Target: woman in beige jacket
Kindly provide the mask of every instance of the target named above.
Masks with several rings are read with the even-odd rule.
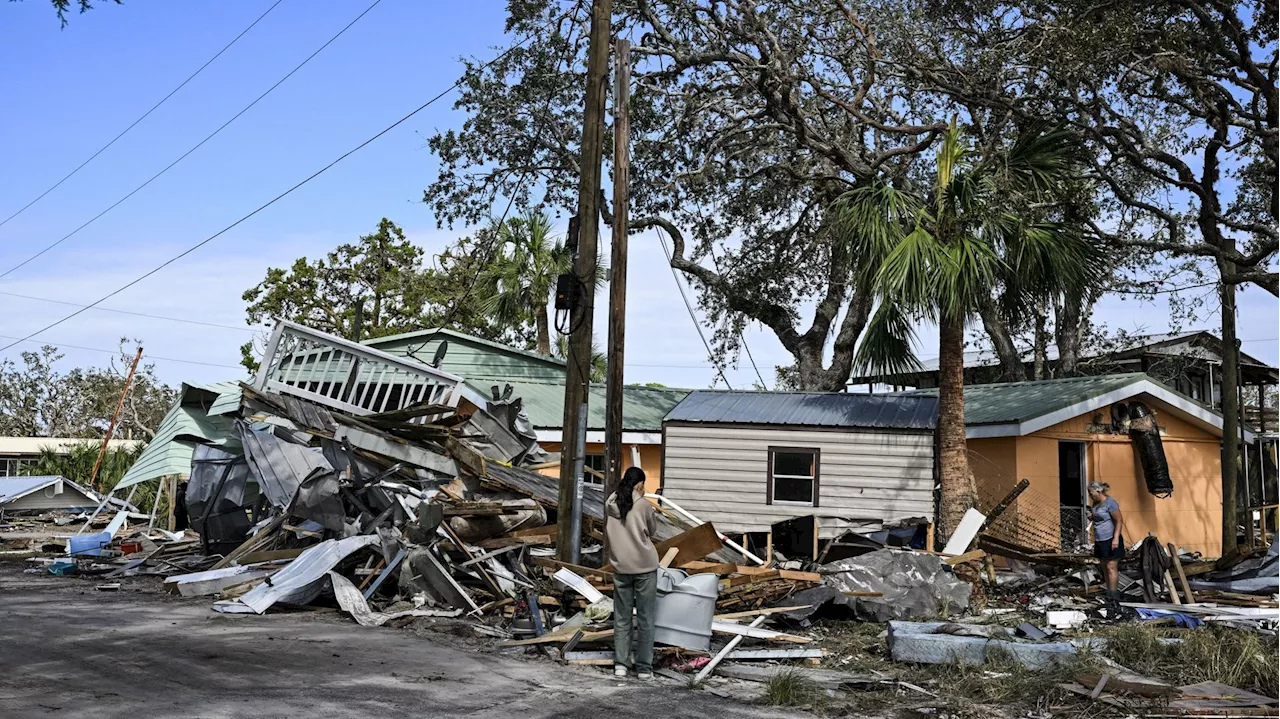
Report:
[[[645,474],[639,467],[632,467],[625,472],[616,491],[606,501],[606,533],[609,545],[610,562],[614,570],[615,676],[625,677],[630,667],[641,680],[652,679],[654,632],[654,609],[656,594],[656,577],[659,560],[651,538],[657,526],[654,507],[644,497]],[[633,662],[631,645],[633,621],[633,608],[635,612],[636,644]]]

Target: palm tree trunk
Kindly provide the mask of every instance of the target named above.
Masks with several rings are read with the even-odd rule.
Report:
[[[940,478],[940,515],[938,525],[942,537],[949,537],[958,525],[963,515],[975,502],[973,486],[970,476],[965,433],[964,410],[964,323],[962,318],[949,318],[944,315],[940,322],[939,399],[937,428]]]
[[[535,317],[537,336],[537,353],[546,356],[551,356],[551,350],[549,332],[549,321],[547,307],[543,305],[536,308],[535,313]]]

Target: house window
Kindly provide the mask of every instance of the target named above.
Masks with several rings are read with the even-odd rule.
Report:
[[[769,451],[768,504],[799,504],[817,507],[819,503],[819,450],[810,448],[771,447]]]
[[[593,470],[599,474],[594,474],[590,471],[584,471],[584,483],[590,485],[602,487],[604,482],[603,478],[606,466],[604,454],[595,454],[587,453],[584,458],[584,467],[589,470]]]

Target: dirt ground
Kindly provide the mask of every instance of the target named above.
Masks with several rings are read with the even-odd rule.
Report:
[[[164,594],[156,578],[125,579],[119,592],[95,591],[101,581],[23,574],[24,563],[0,561],[0,715],[10,719],[30,717],[181,717],[185,719],[235,717],[448,717],[499,718],[572,717],[622,719],[630,717],[785,717],[791,714],[686,688],[661,677],[655,685],[615,679],[602,669],[560,666],[546,659],[498,653],[492,643],[428,630],[363,628],[335,611],[274,611],[265,616],[223,615],[212,611],[208,598],[186,600]]]

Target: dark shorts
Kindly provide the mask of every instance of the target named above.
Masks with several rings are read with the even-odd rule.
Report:
[[[1125,542],[1122,535],[1119,544],[1114,549],[1111,545],[1113,540],[1109,540],[1095,542],[1094,554],[1099,560],[1106,561],[1118,561],[1124,558],[1125,552]]]

